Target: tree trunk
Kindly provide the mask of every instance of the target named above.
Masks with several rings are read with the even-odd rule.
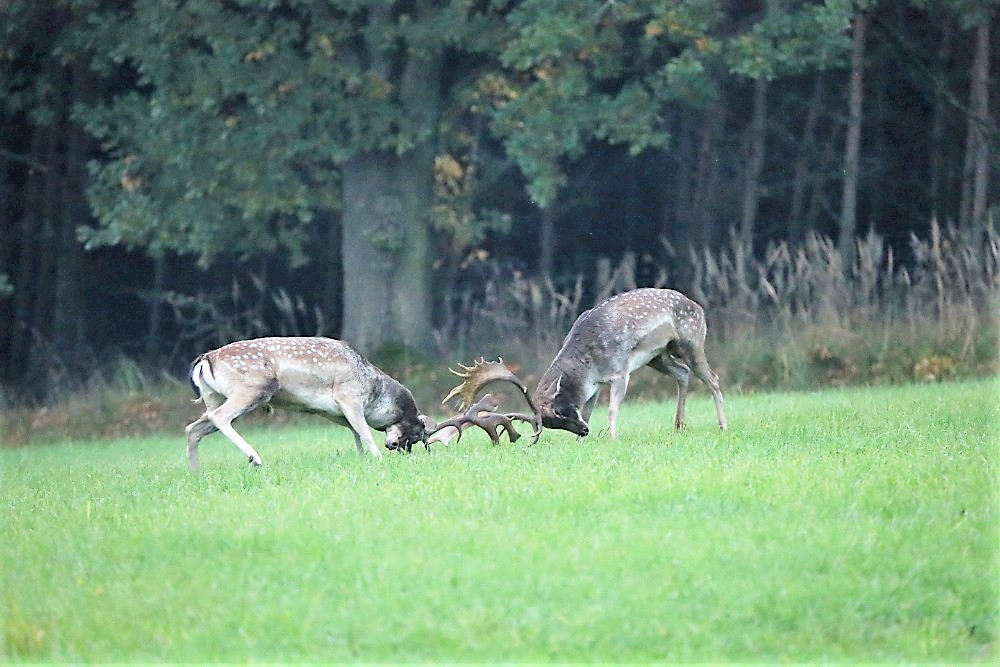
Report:
[[[805,214],[805,229],[812,230],[827,226],[830,221],[837,220],[837,209],[830,200],[828,192],[828,184],[834,178],[828,175],[835,172],[840,166],[839,128],[835,128],[823,143],[821,148],[818,143],[816,152],[818,166],[812,170],[808,185],[810,193],[808,204]]]
[[[755,81],[751,124],[748,130],[748,156],[745,175],[741,211],[740,232],[741,242],[752,249],[760,189],[760,179],[763,169],[766,133],[766,104],[768,84],[765,79],[761,78]]]
[[[18,232],[10,205],[0,205],[0,283],[6,286],[11,286],[15,259],[14,247],[17,242]],[[0,287],[0,389],[13,379],[10,375],[10,348],[13,331],[13,311],[14,297]],[[11,202],[14,190],[10,171],[12,164],[0,154],[0,202]],[[7,129],[7,125],[0,125],[3,131]]]
[[[938,84],[934,92],[930,148],[930,192],[931,220],[940,220],[942,213],[950,208],[946,205],[943,184],[948,182],[945,172],[947,161],[944,156],[948,147],[945,141],[945,126],[948,112],[946,96]],[[943,75],[947,70],[947,64],[951,56],[953,31],[951,22],[944,19],[937,57],[937,71]]]
[[[539,251],[539,274],[543,277],[552,277],[554,269],[555,212],[558,199],[558,193],[540,210]]]
[[[405,245],[393,280],[395,284],[393,293],[395,326],[392,342],[398,342],[409,348],[429,353],[433,348],[433,295],[431,281],[431,238],[428,219],[433,200],[433,155],[428,156],[422,149],[403,157],[398,173],[403,206]]]
[[[342,230],[340,218],[332,213],[322,212],[321,218],[325,231],[325,242],[327,263],[324,270],[323,289],[320,308],[324,319],[322,334],[327,334],[340,330],[343,319],[342,312],[343,279],[341,263],[334,260],[343,256],[342,245]]]
[[[47,171],[36,169],[29,171],[25,189],[25,203],[17,225],[18,247],[15,254],[16,270],[12,278],[15,289],[11,330],[9,335],[6,376],[16,381],[22,380],[26,369],[26,360],[32,344],[34,321],[33,312],[36,294],[34,278],[37,274],[42,245],[41,240],[41,225],[36,224],[40,217]],[[40,164],[47,158],[45,148],[51,134],[47,129],[33,124],[29,152],[32,160]]]
[[[421,136],[412,150],[400,156],[397,177],[403,205],[406,245],[396,278],[398,283],[395,293],[395,313],[398,318],[398,340],[405,346],[429,353],[433,348],[433,316],[434,296],[431,279],[432,239],[429,223],[431,209],[434,204],[434,167],[441,100],[441,56],[435,53],[420,55],[410,53],[402,72],[399,90],[400,100]]]
[[[374,352],[393,339],[396,328],[393,314],[394,296],[393,278],[401,253],[405,251],[405,232],[401,221],[402,213],[399,195],[395,190],[394,155],[370,153],[356,156],[342,166],[343,211],[342,220],[343,242],[343,302],[344,320],[341,337],[365,353]]]
[[[984,22],[975,28],[976,46],[970,74],[969,116],[963,179],[960,224],[963,228],[979,224],[984,220],[986,212],[989,163],[989,147],[986,134],[989,121],[988,81],[989,73],[989,22]]]
[[[692,195],[692,210],[691,221],[693,229],[688,238],[699,248],[715,248],[719,239],[716,215],[720,173],[719,142],[724,133],[727,111],[724,92],[720,90],[719,97],[705,112],[700,130],[697,164],[694,189]]]
[[[54,222],[60,250],[55,269],[55,294],[52,319],[53,323],[52,345],[74,375],[82,374],[87,360],[83,354],[85,335],[84,297],[85,283],[83,277],[85,261],[83,248],[77,238],[76,229],[87,221],[88,209],[82,198],[85,186],[84,172],[90,140],[83,128],[70,120],[68,111],[74,104],[87,102],[89,79],[87,68],[79,62],[74,62],[69,69],[71,80],[64,108],[67,113],[58,126],[65,138],[64,166],[57,218]]]
[[[22,321],[28,329],[22,359],[24,364],[26,384],[31,391],[41,397],[48,393],[53,376],[61,367],[64,360],[60,357],[53,357],[46,349],[52,342],[53,323],[52,318],[55,300],[55,275],[59,238],[56,232],[59,195],[59,155],[57,126],[41,126],[38,131],[43,132],[42,151],[40,162],[48,167],[40,179],[40,199],[32,211],[26,211],[26,219],[29,226],[33,220],[37,226],[37,254],[34,267],[27,266],[27,273],[22,283],[31,293]]]
[[[398,64],[393,57],[391,44],[382,41],[380,27],[392,22],[388,5],[372,7],[368,16],[370,27],[363,52],[372,69],[389,81],[396,80],[399,100],[416,134],[414,146],[402,155],[385,151],[371,151],[358,154],[342,166],[343,218],[343,316],[342,337],[368,355],[394,343],[425,352],[432,351],[431,233],[427,222],[434,195],[434,160],[440,108],[441,54],[408,52]]]
[[[10,205],[14,191],[11,175],[8,170],[12,164],[7,158],[0,154],[0,202],[6,203],[0,207],[0,279],[5,279],[9,272],[12,265],[13,246],[12,231],[14,227],[14,222]],[[0,331],[7,331],[6,314],[4,310],[0,308]],[[0,357],[4,351],[2,344],[2,338],[0,338]],[[2,290],[0,290],[0,303],[5,298]],[[4,125],[0,125],[0,132],[7,130]]]
[[[816,151],[816,129],[822,105],[823,93],[823,80],[822,73],[817,72],[814,77],[813,88],[794,166],[793,189],[789,212],[790,228],[790,239],[802,240],[810,226],[805,218],[805,198],[807,187],[813,179],[810,177],[811,165],[815,164],[814,155]]]
[[[419,197],[416,189],[426,173],[434,176],[430,165],[418,164],[412,155],[404,163],[395,155],[383,153],[368,153],[356,156],[343,165],[342,172],[344,209],[342,218],[343,288],[343,320],[342,337],[364,353],[371,354],[391,344],[399,344],[424,351],[431,350],[430,238],[425,219],[430,200]]]
[[[848,123],[845,141],[844,160],[844,173],[839,231],[838,249],[846,270],[851,257],[856,230],[857,193],[858,189],[860,154],[860,140],[862,117],[864,59],[868,16],[862,12],[855,17],[851,58],[848,109]]]
[[[663,214],[662,233],[675,252],[686,252],[691,245],[690,236],[692,230],[691,215],[692,191],[692,175],[695,171],[695,160],[694,112],[685,106],[677,114],[677,128],[675,149],[663,153],[664,172],[671,175],[669,195],[663,199]]]

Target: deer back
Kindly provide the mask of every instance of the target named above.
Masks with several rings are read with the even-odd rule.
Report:
[[[204,354],[201,359],[208,363],[207,379],[214,390],[227,396],[250,382],[273,379],[278,381],[281,393],[288,398],[308,395],[335,386],[354,386],[363,389],[371,387],[379,371],[346,343],[328,338],[298,337],[267,337],[234,342]]]
[[[704,313],[700,305],[675,290],[647,288],[634,290],[611,297],[584,313],[576,320],[548,371],[543,376],[538,388],[544,389],[561,375],[565,380],[595,383],[639,369],[672,344],[683,345],[688,344],[703,345],[706,333]]]
[[[350,345],[334,339],[318,337],[269,337],[234,342],[207,353],[196,359],[192,369],[192,382],[203,384],[208,390],[228,397],[240,392],[252,393],[267,388],[274,394],[270,401],[273,406],[292,410],[339,415],[345,403],[352,403],[361,407],[372,428],[382,429],[402,419],[415,420],[417,411],[412,394],[398,382],[374,366]]]

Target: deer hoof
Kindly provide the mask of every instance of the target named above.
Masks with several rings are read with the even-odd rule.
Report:
[[[248,457],[250,465],[254,467],[260,467],[262,464],[262,460],[258,457],[254,457],[250,456],[252,457]]]

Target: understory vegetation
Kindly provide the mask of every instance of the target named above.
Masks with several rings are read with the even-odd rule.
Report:
[[[0,450],[0,660],[15,662],[404,662],[652,662],[985,662],[997,660],[998,582],[997,379],[923,385],[732,396],[727,402],[731,431],[718,431],[707,396],[691,397],[687,431],[673,431],[671,403],[625,403],[616,442],[606,438],[606,409],[596,411],[594,434],[583,440],[547,430],[539,442],[491,445],[485,435],[472,432],[457,445],[376,460],[356,455],[349,433],[318,420],[291,427],[247,426],[243,431],[265,459],[263,468],[251,469],[231,444],[216,434],[202,442],[202,474],[187,472],[182,439],[175,434]]]
[[[616,267],[595,267],[595,303],[614,293],[639,286],[677,287],[705,306],[708,325],[708,356],[730,390],[805,389],[828,386],[929,381],[996,374],[1000,317],[1000,236],[992,227],[975,234],[933,225],[929,239],[911,236],[907,261],[903,263],[879,235],[857,238],[849,266],[845,266],[832,239],[812,233],[802,243],[772,242],[758,260],[749,245],[734,235],[723,250],[677,257],[666,243],[653,259],[628,256]],[[460,349],[463,357],[502,353],[506,359],[527,359],[543,370],[577,315],[593,303],[584,303],[584,278],[565,288],[498,272],[483,294],[461,296],[463,306],[448,339],[450,349]],[[655,265],[657,274],[642,281],[637,275],[638,261]]]
[[[579,313],[610,294],[639,286],[678,286],[706,307],[709,358],[728,395],[761,391],[938,381],[993,376],[1000,372],[1000,235],[991,227],[978,234],[933,225],[929,239],[912,237],[905,263],[875,234],[857,240],[851,266],[844,267],[834,241],[814,233],[798,245],[783,242],[770,245],[760,260],[736,236],[721,252],[676,256],[665,242],[652,257],[626,256],[617,266],[606,261],[567,285],[531,279],[499,264],[490,265],[491,276],[479,288],[455,291],[435,333],[438,356],[418,355],[404,348],[385,349],[372,360],[412,389],[421,407],[430,414],[445,414],[449,409],[438,404],[455,380],[446,367],[478,358],[500,356],[520,369],[521,375],[532,387]],[[0,445],[76,438],[113,437],[179,429],[198,415],[186,378],[121,358],[103,365],[82,385],[64,377],[57,362],[50,367],[54,385],[64,387],[42,406],[0,396]],[[310,316],[310,308],[282,291],[270,296],[261,282],[259,297],[244,302],[275,301],[284,315],[280,322],[265,318],[254,308],[212,310],[210,334],[204,314],[192,316],[192,304],[178,304],[194,329],[181,337],[209,349],[215,341],[276,334],[316,333],[323,324]],[[672,397],[674,381],[643,369],[629,386],[630,400]],[[651,263],[660,273],[642,279],[637,265]]]

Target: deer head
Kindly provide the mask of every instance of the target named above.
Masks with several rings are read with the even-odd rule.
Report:
[[[543,376],[533,400],[541,417],[542,426],[550,429],[565,430],[583,438],[589,434],[589,425],[583,417],[581,411],[582,402],[579,398],[580,390],[574,378],[561,373],[550,373],[551,377]]]

